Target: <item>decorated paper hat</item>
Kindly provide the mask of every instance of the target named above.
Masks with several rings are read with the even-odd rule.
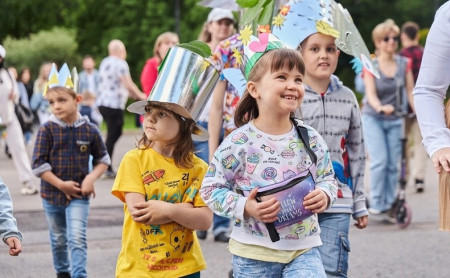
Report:
[[[135,102],[128,106],[127,110],[141,115],[145,113],[145,105],[154,104],[163,107],[179,115],[183,118],[197,121],[207,102],[219,78],[219,73],[205,57],[211,56],[211,49],[205,44],[199,41],[195,41],[185,44],[175,45],[169,50],[160,67],[157,79],[147,100]],[[206,141],[210,138],[208,131],[196,123],[197,130],[192,134],[193,140],[200,141]]]
[[[246,25],[239,33],[237,40],[241,41],[243,50],[241,49],[233,49],[233,55],[239,68],[226,68],[222,70],[223,75],[233,86],[236,89],[240,96],[242,96],[246,88],[247,81],[250,73],[258,60],[266,53],[271,50],[285,47],[283,43],[266,28],[266,26],[259,26],[257,29],[259,33],[258,37],[252,35],[253,29],[251,25]]]
[[[338,48],[344,52],[361,60],[364,66],[377,77],[379,77],[378,71],[373,61],[365,43],[353,22],[349,12],[333,0],[291,0],[282,8],[277,16],[273,20],[273,33],[290,48],[295,49],[309,36],[316,33],[321,33],[336,38],[336,44]]]
[[[48,89],[50,89],[56,87],[63,87],[71,89],[76,93],[78,89],[78,76],[76,68],[73,69],[72,74],[74,76],[72,80],[72,77],[70,71],[66,63],[65,62],[58,73],[56,65],[57,64],[53,64],[51,70],[49,74],[48,81],[44,89],[43,95],[45,96]]]

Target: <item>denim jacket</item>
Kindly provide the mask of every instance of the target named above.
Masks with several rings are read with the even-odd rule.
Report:
[[[16,219],[14,218],[13,213],[12,200],[8,188],[0,177],[0,236],[2,240],[6,243],[6,239],[10,237],[17,237],[22,242],[22,233],[18,230],[17,225]]]

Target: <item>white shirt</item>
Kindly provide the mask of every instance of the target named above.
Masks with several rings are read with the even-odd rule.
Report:
[[[99,70],[99,95],[97,101],[97,106],[103,106],[115,109],[119,109],[124,110],[128,98],[129,92],[126,88],[121,81],[121,77],[130,74],[128,65],[126,61],[114,56],[108,56],[101,62]]]
[[[441,6],[437,12],[426,41],[422,62],[417,82],[413,92],[414,96],[414,104],[423,139],[423,143],[430,157],[438,150],[446,147],[450,147],[450,130],[446,126],[445,120],[444,101],[450,82],[450,2],[447,2]]]

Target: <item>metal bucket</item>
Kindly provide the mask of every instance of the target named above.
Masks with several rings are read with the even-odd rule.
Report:
[[[219,73],[206,59],[191,51],[174,45],[169,51],[162,64],[156,81],[147,101],[155,101],[176,103],[185,108],[190,114],[193,120],[197,121],[219,79]]]

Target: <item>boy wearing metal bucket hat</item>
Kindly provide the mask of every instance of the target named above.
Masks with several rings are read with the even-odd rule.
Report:
[[[196,124],[195,118],[201,111],[218,77],[217,72],[207,64],[205,59],[195,53],[175,45],[169,52],[162,64],[157,80],[148,100],[135,102],[128,107],[128,111],[143,115],[143,135],[138,142],[137,148],[128,152],[120,164],[111,193],[124,203],[124,218],[122,248],[117,261],[116,277],[200,277],[200,273],[206,266],[195,230],[206,230],[211,226],[213,214],[200,197],[199,190],[208,165],[194,154],[194,140],[207,140],[209,136],[207,131]]]

